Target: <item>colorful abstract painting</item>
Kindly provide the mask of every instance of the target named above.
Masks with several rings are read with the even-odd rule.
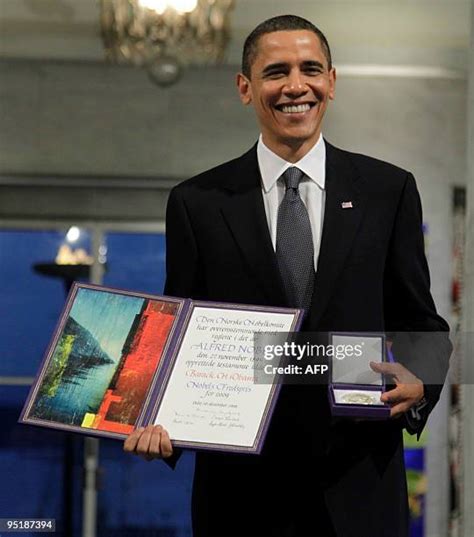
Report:
[[[170,336],[179,306],[176,301],[159,300],[92,288],[79,287],[61,324],[59,333],[42,369],[43,373],[26,417],[30,420],[54,422],[63,425],[127,434],[132,431],[148,394]]]

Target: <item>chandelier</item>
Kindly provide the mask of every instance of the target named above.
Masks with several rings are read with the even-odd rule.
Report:
[[[117,63],[126,63],[145,67],[153,81],[161,85],[173,84],[179,77],[183,66],[216,63],[222,61],[225,49],[229,39],[229,16],[235,0],[101,0],[101,29],[107,60]]]

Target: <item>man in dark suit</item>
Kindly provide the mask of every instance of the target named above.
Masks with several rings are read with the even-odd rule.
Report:
[[[307,306],[306,331],[408,331],[442,333],[435,344],[423,343],[423,356],[406,363],[408,357],[395,353],[399,364],[373,364],[374,369],[392,376],[395,387],[381,396],[391,407],[391,420],[375,422],[331,419],[325,388],[319,386],[283,386],[261,456],[197,453],[193,495],[193,524],[195,537],[253,536],[344,537],[405,537],[408,533],[408,509],[401,434],[404,426],[419,434],[440,393],[440,384],[428,385],[429,372],[437,371],[437,379],[445,376],[450,349],[445,321],[438,316],[429,290],[429,275],[424,253],[420,202],[413,175],[390,164],[335,148],[321,137],[322,120],[329,102],[334,98],[336,77],[327,40],[315,26],[300,17],[282,16],[265,21],[250,34],[244,47],[242,71],[236,80],[243,105],[253,104],[262,133],[258,143],[244,155],[204,173],[172,189],[167,210],[167,294],[208,300],[275,306]],[[158,425],[134,432],[125,442],[125,449],[150,459],[175,457],[168,434]],[[300,207],[290,218],[280,216],[288,194]],[[285,255],[286,249],[298,260],[295,266]],[[311,271],[300,272],[308,257]],[[286,177],[299,176],[294,186]],[[293,221],[295,233],[287,232]],[[302,242],[306,251],[297,251]]]

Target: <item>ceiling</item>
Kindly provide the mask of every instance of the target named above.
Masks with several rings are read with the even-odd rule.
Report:
[[[470,0],[291,0],[291,12],[308,18],[317,24],[327,35],[332,47],[336,65],[423,66],[465,71],[470,32]],[[100,0],[0,0],[0,58],[50,59],[76,61],[104,61],[99,25]],[[253,27],[267,17],[288,12],[289,0],[235,0],[235,7],[232,17],[232,38],[227,55],[229,64],[238,64],[243,40]]]

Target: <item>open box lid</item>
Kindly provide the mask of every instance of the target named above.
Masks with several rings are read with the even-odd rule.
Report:
[[[384,382],[383,375],[372,370],[370,366],[370,362],[378,362],[387,361],[386,341],[385,334],[379,333],[365,333],[361,334],[351,333],[334,333],[330,333],[330,342],[333,347],[334,351],[331,367],[331,383],[339,385],[346,385],[366,387],[371,386],[384,388]]]

